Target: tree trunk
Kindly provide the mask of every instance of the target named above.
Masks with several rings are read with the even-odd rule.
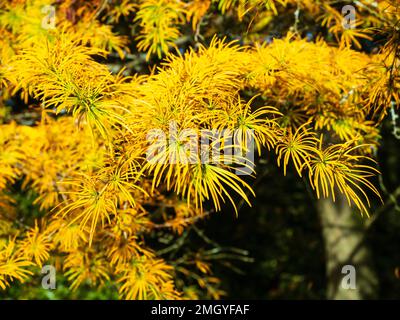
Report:
[[[377,298],[379,285],[377,276],[374,270],[370,251],[366,244],[365,239],[367,230],[364,223],[365,219],[355,212],[349,206],[344,196],[339,195],[335,203],[330,199],[322,199],[318,200],[318,209],[322,227],[323,237],[325,244],[327,283],[327,299],[344,299],[348,300],[371,299]]]

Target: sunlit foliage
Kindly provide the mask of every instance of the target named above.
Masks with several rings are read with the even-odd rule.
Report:
[[[246,154],[253,149],[260,158],[273,159],[285,176],[290,169],[305,179],[317,196],[334,198],[341,192],[364,216],[368,216],[369,196],[381,197],[372,179],[379,174],[372,159],[379,144],[379,125],[391,107],[399,103],[399,6],[389,1],[361,1],[355,30],[343,29],[340,10],[333,1],[283,0],[240,0],[186,1],[180,0],[64,1],[56,6],[56,28],[43,28],[43,7],[54,3],[46,0],[0,1],[0,288],[5,289],[15,281],[27,281],[37,268],[49,263],[59,266],[75,290],[86,283],[98,287],[110,281],[117,286],[122,299],[174,299],[197,298],[203,290],[210,298],[219,298],[218,280],[212,276],[209,265],[198,257],[190,261],[196,272],[164,259],[147,239],[159,230],[180,235],[187,227],[215,211],[231,206],[237,211],[237,199],[242,199],[250,206],[255,195],[250,180],[258,173],[254,161],[246,162]],[[281,13],[306,12],[332,35],[329,41],[320,36],[314,41],[307,40],[293,27],[285,36],[268,43],[256,31]],[[249,33],[245,44],[221,38],[211,32],[208,42],[200,43],[202,29],[206,28],[212,9],[215,15],[235,17]],[[145,76],[114,69],[106,62],[109,57],[123,59],[136,46],[148,59],[164,59]],[[15,183],[33,193],[43,215],[37,219],[20,220],[10,191]],[[10,98],[21,99],[33,114],[29,124],[13,118],[4,103]],[[363,39],[371,39],[373,32],[380,33],[386,40],[376,53],[367,54],[357,51]],[[196,43],[183,52],[179,52],[179,39],[189,26]],[[136,30],[134,36],[118,35],[112,27],[124,19]],[[196,279],[196,288],[180,284],[182,279]],[[198,148],[200,136],[212,142],[204,148]],[[240,155],[233,157],[226,151],[231,147]],[[166,133],[162,140],[158,140],[157,131]],[[247,177],[240,176],[241,170],[249,173]],[[245,25],[249,16],[253,17],[249,25]],[[227,135],[214,135],[225,130]]]

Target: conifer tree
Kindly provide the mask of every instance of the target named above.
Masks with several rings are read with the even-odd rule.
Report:
[[[324,212],[331,212],[322,221],[333,221],[338,202],[354,218],[369,221],[371,198],[381,199],[381,192],[376,179],[380,175],[375,158],[382,120],[399,105],[400,49],[399,31],[400,7],[397,1],[357,1],[355,25],[344,24],[343,3],[327,0],[119,0],[102,1],[0,0],[0,289],[5,290],[19,282],[29,283],[45,264],[54,265],[66,277],[72,291],[86,284],[96,287],[112,283],[121,299],[183,299],[204,297],[221,298],[220,282],[212,275],[210,262],[195,254],[188,260],[166,260],[153,239],[182,234],[184,230],[218,211],[237,210],[237,199],[243,199],[249,207],[257,195],[252,186],[259,159],[272,157],[284,177],[290,169],[311,188]],[[16,186],[34,196],[33,204],[39,208],[39,216],[21,216],[13,190]],[[220,19],[231,19],[241,27],[240,39],[223,28]],[[269,26],[280,29],[281,35],[271,41],[265,37]],[[332,234],[325,229],[328,253]],[[373,52],[366,52],[366,44],[375,45]],[[10,100],[18,102],[11,113]]]

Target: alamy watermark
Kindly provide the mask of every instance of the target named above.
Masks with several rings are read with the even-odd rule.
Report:
[[[355,29],[356,27],[356,8],[352,5],[345,5],[344,7],[343,5],[341,12],[343,17],[342,22],[342,27],[347,30],[350,29]]]
[[[346,276],[343,276],[341,283],[341,287],[346,290],[356,290],[356,268],[352,265],[344,265],[342,268],[341,273],[345,275]]]
[[[43,289],[50,290],[55,290],[56,288],[56,269],[54,266],[50,265],[44,265],[41,270],[41,274],[45,275],[42,278],[41,284]]]
[[[254,154],[255,150],[254,131],[250,129],[245,131],[228,129],[214,130],[178,129],[177,123],[173,121],[169,125],[169,131],[167,133],[160,129],[153,129],[148,132],[147,137],[148,146],[146,154],[146,160],[153,164],[218,164],[231,165],[237,175],[249,175],[253,173],[254,165]]]
[[[55,6],[50,5],[46,5],[42,7],[41,11],[45,16],[43,17],[41,25],[43,29],[50,30],[56,29],[56,10]]]

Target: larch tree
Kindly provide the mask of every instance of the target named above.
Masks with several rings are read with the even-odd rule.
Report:
[[[375,159],[379,145],[381,124],[388,114],[396,111],[399,104],[400,74],[400,7],[397,1],[265,0],[64,0],[0,0],[0,288],[4,290],[18,282],[29,283],[44,265],[51,264],[65,275],[73,291],[87,283],[96,288],[106,284],[114,286],[122,299],[182,299],[221,296],[218,279],[212,275],[210,262],[197,255],[167,261],[156,239],[182,235],[182,231],[217,211],[236,210],[238,198],[250,205],[256,194],[252,187],[258,161],[269,156],[285,175],[290,169],[313,191],[319,210],[327,256],[328,297],[357,299],[375,297],[378,285],[364,240],[370,219],[370,197],[381,198],[381,191],[376,181],[380,173]],[[15,185],[34,195],[33,204],[40,208],[40,215],[21,216],[10,188]],[[358,290],[343,290],[340,276],[343,265],[354,265],[357,270]],[[227,27],[227,21],[235,21],[239,34]]]

